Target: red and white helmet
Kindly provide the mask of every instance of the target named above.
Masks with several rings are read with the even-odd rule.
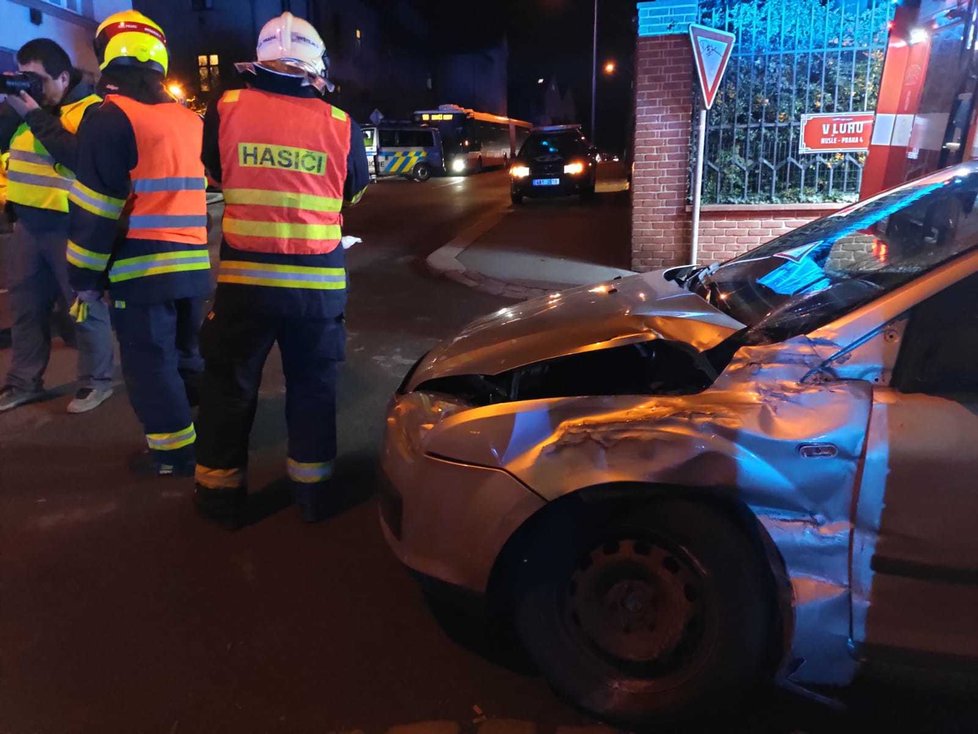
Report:
[[[328,59],[324,42],[310,22],[286,12],[264,24],[259,35],[256,52],[258,65],[281,74],[284,67],[292,67],[303,73],[318,77],[332,90],[332,86],[328,81]]]

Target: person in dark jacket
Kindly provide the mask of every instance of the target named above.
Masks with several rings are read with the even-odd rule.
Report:
[[[107,283],[129,399],[143,427],[148,450],[137,453],[130,466],[137,473],[156,476],[193,475],[195,430],[190,410],[204,365],[198,349],[198,333],[211,283],[206,231],[205,171],[201,159],[202,120],[167,95],[163,85],[168,63],[165,36],[158,25],[137,11],[123,11],[107,18],[97,30],[96,49],[103,72],[99,87],[105,96],[103,104],[88,117],[80,133],[77,175],[71,198],[71,237],[67,252],[71,282],[85,304]]]
[[[60,297],[66,307],[76,299],[70,284],[65,256],[68,239],[69,191],[77,164],[77,132],[83,120],[101,100],[73,67],[66,52],[54,41],[42,38],[29,41],[17,53],[19,70],[33,75],[40,83],[39,100],[25,92],[9,96],[0,110],[0,154],[8,154],[7,199],[16,220],[13,237],[5,258],[11,307],[13,313],[11,365],[0,393],[0,413],[43,397],[43,377],[49,360],[51,344],[50,322],[52,309]],[[111,396],[114,367],[113,347],[108,308],[100,299],[93,299],[88,306],[86,319],[76,325],[78,356],[78,389],[67,410],[71,413],[89,412]]]
[[[199,418],[195,502],[205,517],[232,528],[240,525],[245,498],[249,435],[254,418],[263,366],[274,343],[279,345],[286,382],[286,415],[289,437],[286,467],[302,517],[311,523],[324,518],[337,447],[336,400],[338,365],[344,359],[346,284],[341,208],[358,201],[370,180],[362,131],[347,113],[322,99],[329,85],[323,43],[310,23],[286,13],[266,23],[259,36],[256,62],[239,65],[249,87],[226,92],[205,118],[203,159],[211,179],[222,183],[226,205],[223,221],[224,238],[215,304],[204,324],[201,339],[206,365]]]

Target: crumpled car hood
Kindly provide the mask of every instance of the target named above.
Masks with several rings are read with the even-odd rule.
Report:
[[[592,286],[583,286],[504,308],[467,326],[455,337],[440,344],[423,358],[404,387],[409,391],[428,380],[462,374],[494,375],[529,364],[568,355],[657,339],[664,339],[684,342],[701,351],[715,346],[745,326],[711,306],[705,300],[663,277],[664,269]]]

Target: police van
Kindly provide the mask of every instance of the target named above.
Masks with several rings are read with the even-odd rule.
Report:
[[[445,172],[441,137],[439,131],[434,128],[407,124],[403,125],[385,125],[364,127],[364,133],[371,178],[402,177],[409,178],[419,181],[426,181],[433,175],[439,175]]]

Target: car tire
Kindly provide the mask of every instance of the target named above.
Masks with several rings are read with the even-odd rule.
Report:
[[[429,164],[422,162],[416,165],[413,171],[412,176],[415,181],[422,182],[428,181],[432,176],[432,170]]]
[[[593,181],[581,190],[581,200],[585,202],[591,202],[595,200],[596,196],[596,186]]]
[[[523,205],[524,201],[524,196],[518,193],[512,192],[511,195],[511,200],[514,205],[519,206]]]
[[[702,502],[669,499],[641,505],[614,503],[590,504],[585,511],[558,511],[535,531],[516,573],[512,605],[514,627],[532,659],[558,693],[599,718],[628,727],[682,723],[723,713],[741,700],[761,679],[769,666],[771,636],[777,633],[771,568],[750,538],[722,511]]]

